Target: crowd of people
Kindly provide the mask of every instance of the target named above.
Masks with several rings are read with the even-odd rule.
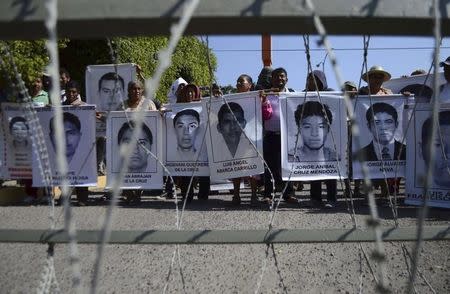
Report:
[[[251,189],[250,205],[256,205],[262,203],[271,204],[273,191],[282,192],[281,198],[288,204],[299,204],[295,191],[304,189],[306,183],[283,181],[281,171],[281,148],[280,111],[277,104],[269,99],[278,99],[277,96],[267,96],[264,92],[294,92],[288,86],[288,72],[283,68],[264,67],[261,71],[255,84],[248,74],[239,75],[236,82],[236,88],[238,93],[260,90],[263,123],[263,154],[268,167],[263,175],[255,175],[245,178],[232,178],[233,188],[231,204],[237,206],[241,204],[241,193],[240,189],[242,181],[248,181]],[[311,101],[300,106],[295,112],[295,121],[302,134],[304,145],[290,155],[290,161],[301,161],[315,152],[318,143],[322,147],[324,142],[307,139],[314,132],[321,132],[323,138],[327,137],[333,117],[330,111],[324,110]],[[347,81],[339,90],[347,92],[350,97],[361,95],[379,96],[392,94],[391,90],[383,87],[383,83],[390,79],[391,75],[380,66],[373,66],[360,78],[368,84],[358,90],[355,82]],[[164,189],[168,199],[174,198],[173,193],[176,187],[180,188],[182,197],[189,203],[194,199],[195,187],[198,187],[198,201],[207,201],[210,193],[210,177],[174,177],[174,182],[167,176]],[[165,111],[173,104],[200,101],[202,97],[199,86],[180,77],[174,81],[169,90],[166,104],[162,105],[151,99],[147,103],[147,109]],[[337,206],[337,180],[310,180],[310,206],[318,208],[333,208]],[[81,96],[80,85],[77,81],[71,80],[69,72],[61,68],[60,75],[61,99],[62,105],[73,106],[85,105],[84,100]],[[137,79],[127,85],[126,99],[118,105],[114,105],[114,110],[134,111],[142,108],[145,100],[143,83]],[[45,106],[51,104],[47,91],[49,86],[44,76],[35,78],[28,89],[34,106]],[[313,70],[306,78],[304,91],[317,92],[335,91],[328,86],[324,71]],[[196,130],[191,125],[199,122],[198,117],[190,113],[185,113],[174,120],[174,128],[189,137],[189,133]],[[382,197],[398,192],[400,182],[399,178],[372,180],[373,185],[380,188]],[[443,102],[450,102],[450,56],[439,65],[443,67],[446,83],[441,86],[439,99]],[[97,166],[99,175],[105,175],[105,138],[99,137],[97,141]],[[124,202],[139,204],[144,190],[123,190]],[[86,187],[77,187],[75,191],[79,205],[83,206],[87,204],[89,191]],[[357,196],[361,196],[362,186],[361,181],[354,180],[354,190],[351,189],[350,180],[345,180],[345,193],[353,193]],[[27,124],[19,120],[10,123],[10,127],[15,133],[29,127]],[[122,83],[122,88],[125,88],[124,81],[119,79],[117,75],[103,78],[115,84]],[[26,191],[31,196],[36,196],[36,189],[31,188],[31,181],[25,180]],[[336,158],[336,152],[330,149],[322,154],[326,158]],[[107,95],[113,95],[107,85],[100,84],[100,89]],[[389,113],[389,105],[381,109],[373,109],[374,113]],[[220,88],[214,87],[211,92],[216,96],[222,95]],[[322,199],[322,184],[326,185],[326,203]],[[238,118],[236,122],[243,130],[246,121]],[[104,120],[106,114],[98,112],[97,119]],[[369,130],[376,127],[368,117]],[[310,125],[322,125],[320,129],[311,129]],[[415,71],[411,75],[424,74],[424,71]],[[191,147],[186,139],[186,151]],[[121,141],[129,127],[122,132]],[[379,155],[366,153],[366,157]],[[226,142],[228,147],[237,145]],[[16,141],[18,148],[22,142]],[[409,91],[405,91],[404,95],[409,95]],[[396,155],[403,159],[405,155]],[[262,191],[259,198],[258,190]],[[233,114],[232,120],[236,120]]]

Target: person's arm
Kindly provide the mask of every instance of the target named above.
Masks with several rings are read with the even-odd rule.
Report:
[[[262,108],[262,114],[263,120],[267,120],[271,118],[273,111],[270,101],[267,99],[267,95],[262,91],[260,91],[260,95]]]

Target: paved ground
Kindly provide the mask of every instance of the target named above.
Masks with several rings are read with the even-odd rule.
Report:
[[[168,271],[175,246],[131,245],[107,245],[105,259],[100,284],[100,293],[161,293],[168,279],[167,293],[254,293],[266,252],[266,245],[191,245],[180,246],[181,270],[177,263],[168,278]],[[358,293],[361,285],[364,293],[375,293],[375,282],[358,244],[353,243],[339,244],[286,244],[274,246],[274,251],[270,250],[261,286],[260,293]],[[223,192],[212,196],[207,203],[200,203],[196,200],[186,208],[183,219],[183,229],[267,229],[270,213],[266,206],[250,207],[249,191],[245,190],[241,207],[231,207],[231,196]],[[47,246],[39,244],[10,244],[0,243],[0,282],[3,293],[25,293],[34,292],[38,285],[44,268]],[[116,208],[112,229],[119,230],[174,229],[176,220],[173,200],[168,200],[154,196],[145,196],[141,206],[125,206],[121,204]],[[275,219],[274,228],[352,228],[352,222],[344,200],[340,199],[338,208],[330,210],[313,209],[282,203]],[[432,293],[427,281],[437,293],[450,293],[450,242],[425,242],[422,252],[419,269],[423,277],[419,276],[416,285],[416,293]],[[45,206],[9,206],[0,208],[0,228],[45,229],[49,227],[49,208]],[[408,278],[408,267],[410,263],[402,247],[403,243],[384,243],[387,255],[386,272],[387,283],[393,292],[404,292]],[[108,203],[94,200],[89,207],[74,207],[73,211],[77,229],[99,229]],[[55,245],[55,264],[58,282],[63,293],[71,293],[71,271],[68,261],[68,245]],[[79,245],[83,291],[88,292],[96,250],[96,245]],[[415,226],[417,208],[400,205],[398,219],[400,226]],[[430,215],[427,220],[427,225],[450,225],[450,212],[443,209],[430,209]],[[362,198],[355,201],[355,216],[359,226],[364,227],[370,211]],[[379,206],[379,213],[383,220],[381,225],[388,226],[394,224],[391,208]],[[56,214],[59,228],[63,225],[62,207],[56,207]],[[305,204],[309,190],[297,193],[301,204]],[[361,244],[368,255],[375,246],[371,243]],[[413,243],[405,243],[408,252],[412,253]],[[375,271],[377,267],[374,261],[369,261]],[[92,198],[99,200],[99,194]]]

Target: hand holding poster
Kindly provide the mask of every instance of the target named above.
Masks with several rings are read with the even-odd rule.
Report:
[[[165,122],[165,137],[166,147],[165,160],[166,166],[173,176],[209,176],[209,172],[208,159],[205,140],[206,126],[205,120],[202,114],[202,107],[200,102],[192,102],[190,103],[180,103],[172,105],[172,112],[166,113]]]
[[[116,112],[110,112],[107,123],[107,186],[111,187],[113,181],[119,173],[124,159],[122,156],[123,152],[133,140],[137,140],[135,148],[131,152],[122,186],[123,188],[132,189],[161,189],[163,183],[162,179],[163,173],[163,169],[152,154],[159,158],[163,158],[162,142],[162,122],[160,113],[157,111],[145,111],[143,124],[136,138],[132,136],[135,127],[135,123],[132,119],[133,114],[124,111]]]
[[[353,169],[353,179],[363,179],[362,166],[360,160],[367,163],[370,179],[379,179],[399,177],[404,177],[405,172],[406,148],[404,137],[403,122],[403,110],[406,98],[402,95],[387,95],[383,96],[358,96],[355,105],[355,112],[356,122],[359,127],[359,138],[352,137]]]
[[[263,162],[258,155],[258,151],[262,156],[262,126],[261,103],[258,92],[246,92],[241,94],[226,95],[220,98],[207,98],[203,100],[203,107],[206,119],[209,117],[209,127],[206,138],[208,150],[208,156],[211,175],[211,180],[216,180],[236,178],[264,173],[264,167]],[[224,98],[228,103],[224,104]]]
[[[429,168],[431,168],[432,178],[428,192],[429,201],[429,205],[433,206],[450,208],[450,105],[441,105],[439,112],[437,133],[434,141],[432,143],[431,138],[433,126],[431,107],[427,104],[419,104],[414,112],[412,108],[408,110],[412,115],[412,123],[407,133],[407,140],[408,144],[406,170],[407,170],[406,183],[406,196],[405,203],[415,205],[422,205],[424,197],[425,179]],[[434,143],[435,149],[431,159],[429,156],[430,146]],[[431,160],[433,163],[431,167]]]
[[[346,114],[344,103],[342,96],[323,93],[319,96],[315,93],[291,94],[287,93],[280,97],[280,112],[282,149],[282,172],[283,180],[306,180],[337,179],[347,177],[346,158],[347,135]]]
[[[91,105],[86,106],[72,106],[62,107],[63,113],[63,125],[65,136],[65,154],[68,166],[68,173],[66,178],[71,186],[95,186],[97,182],[95,142],[95,130],[94,126],[95,120],[95,107]],[[51,174],[51,186],[57,186],[62,184],[62,176],[58,170],[56,162],[56,141],[62,139],[56,137],[53,123],[55,119],[53,108],[49,107],[36,108],[40,124],[43,126],[46,144],[49,155]],[[38,165],[37,152],[33,152],[33,165],[32,169],[33,177],[33,186],[46,186]]]

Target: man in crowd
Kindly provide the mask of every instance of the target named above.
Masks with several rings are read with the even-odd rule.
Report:
[[[441,103],[450,103],[450,55],[447,59],[439,64],[444,70],[444,75],[446,82],[446,84],[441,85],[440,90],[440,99]]]
[[[267,96],[263,96],[262,101],[262,114],[264,121],[264,136],[263,140],[264,158],[273,175],[275,181],[275,185],[278,190],[282,190],[284,188],[281,173],[281,141],[279,104],[278,95],[274,95],[267,98]],[[280,92],[287,92],[291,91],[286,87],[288,80],[288,76],[286,70],[280,67],[272,71],[271,76],[271,87]],[[271,201],[271,195],[273,191],[273,187],[269,171],[266,169],[264,176],[265,182],[264,197],[264,201],[270,203]],[[295,196],[292,184],[289,181],[282,197],[287,203],[298,204],[298,200]]]

